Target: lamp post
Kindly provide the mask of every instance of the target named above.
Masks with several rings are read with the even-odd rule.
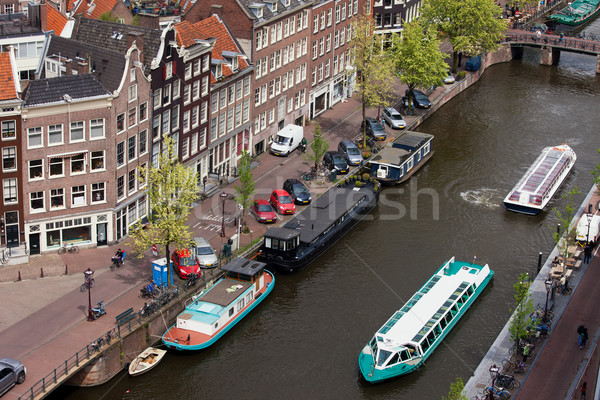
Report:
[[[92,271],[88,266],[88,270],[84,271],[85,279],[85,284],[87,285],[88,291],[88,315],[87,320],[90,321],[94,321],[92,308],[91,295],[91,280],[94,273],[94,271]]]
[[[543,322],[546,323],[547,321],[548,302],[550,290],[552,289],[552,280],[548,279],[545,282],[546,292],[547,292],[546,296],[545,307],[544,311]]]
[[[221,193],[220,196],[222,200],[222,228],[220,236],[223,237],[225,237],[225,203],[227,196],[227,194],[225,193]]]
[[[239,251],[240,245],[241,226],[242,224],[243,206],[240,204],[238,204],[238,208],[239,212],[238,216],[237,237],[237,248]]]
[[[592,204],[590,204],[588,205],[587,222],[588,222],[586,238],[586,246],[588,242],[589,244],[589,234],[592,216]]]

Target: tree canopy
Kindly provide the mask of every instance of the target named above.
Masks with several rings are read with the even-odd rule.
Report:
[[[251,159],[250,155],[247,151],[243,151],[238,169],[239,173],[239,185],[235,185],[236,196],[235,194],[235,199],[238,204],[242,206],[242,211],[241,216],[243,221],[245,222],[244,213],[249,207],[255,191],[255,185],[251,169]]]
[[[507,28],[507,20],[501,18],[502,9],[492,0],[423,0],[421,11],[421,17],[423,24],[433,26],[443,35],[449,39],[453,47],[453,60],[452,71],[456,72],[459,52],[470,55],[474,55],[495,50],[500,46],[500,42]]]
[[[174,245],[178,247],[187,248],[191,240],[191,231],[186,221],[192,207],[192,203],[196,200],[198,191],[196,174],[194,170],[179,163],[177,159],[172,139],[166,135],[163,138],[163,151],[159,154],[158,167],[151,165],[147,171],[142,171],[140,175],[140,181],[148,184],[148,198],[151,211],[149,219],[150,224],[144,228],[140,223],[129,232],[133,240],[134,249],[140,256],[150,247],[154,244],[164,246],[167,260],[170,260],[170,246]],[[169,285],[172,278],[172,271],[169,267]]]
[[[305,156],[310,162],[314,163],[315,172],[318,172],[318,166],[322,161],[325,154],[329,148],[329,143],[322,135],[321,127],[318,122],[315,128],[314,140],[311,143],[307,152]]]
[[[531,297],[530,289],[531,279],[529,275],[525,273],[519,275],[518,281],[513,285],[514,297],[516,304],[513,310],[513,316],[510,321],[508,330],[511,338],[515,343],[515,349],[518,349],[519,340],[525,338],[529,335],[529,329],[531,325],[531,315],[535,309],[533,305],[533,301]]]

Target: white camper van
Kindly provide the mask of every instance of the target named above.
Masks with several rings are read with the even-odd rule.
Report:
[[[287,156],[294,150],[298,147],[303,138],[303,127],[293,124],[289,124],[279,131],[276,136],[271,146],[270,150],[272,154],[283,156]]]
[[[583,214],[580,219],[577,225],[576,234],[576,239],[579,244],[583,246],[592,241],[597,243],[600,236],[600,215]]]

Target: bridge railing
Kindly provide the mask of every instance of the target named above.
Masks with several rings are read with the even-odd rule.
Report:
[[[559,48],[563,47],[567,49],[585,51],[598,53],[600,50],[600,42],[576,38],[561,37],[554,35],[542,35],[538,38],[536,34],[523,32],[524,33],[517,33],[511,32],[506,35],[505,40],[507,42],[523,42],[537,44],[541,46],[544,45],[548,45]]]

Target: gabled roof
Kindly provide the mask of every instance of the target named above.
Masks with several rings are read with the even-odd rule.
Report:
[[[184,20],[174,25],[176,32],[176,37],[177,45],[184,48],[188,48],[193,46],[197,44],[196,40],[204,40],[210,38],[210,35],[206,36],[198,27],[186,20]]]
[[[18,98],[17,84],[14,79],[14,76],[12,68],[12,64],[10,58],[10,54],[7,52],[0,52],[0,101],[11,100]]]
[[[116,3],[122,0],[68,0],[68,9],[72,14],[70,15],[80,14],[84,15],[86,18],[97,19],[103,14],[109,12],[114,8]]]
[[[60,35],[67,22],[67,17],[53,7],[49,1],[46,6],[47,12],[46,16],[47,20],[46,23],[46,27],[48,31],[52,30],[58,35]]]
[[[112,92],[118,88],[122,78],[126,62],[124,55],[107,49],[94,46],[71,39],[64,38],[56,35],[50,37],[46,58],[64,58],[71,59],[73,69],[75,69],[75,64],[79,62],[87,62],[89,57],[89,72],[108,89]]]
[[[286,12],[299,8],[303,8],[314,3],[310,0],[289,0],[289,6],[284,6],[284,1],[278,0],[272,1],[248,0],[238,0],[236,1],[245,8],[246,12],[260,22],[266,20],[279,16]],[[255,13],[258,8],[262,8],[262,18],[258,18]],[[276,7],[276,10],[271,10]]]
[[[128,34],[135,34],[139,35],[138,48],[142,47],[139,42],[143,40],[143,63],[146,68],[146,73],[150,72],[152,59],[157,56],[161,41],[161,30],[141,27],[85,18],[78,18],[72,37],[72,39],[98,47],[108,48],[124,55],[128,49]]]
[[[248,62],[242,57],[244,54],[241,48],[237,43],[224,22],[216,14],[212,16],[193,24],[204,37],[212,37],[216,38],[211,55],[212,61],[219,61],[228,62],[228,58],[238,53],[238,70],[243,70],[249,66]],[[227,64],[223,64],[222,69],[222,76],[227,77],[233,75],[233,72]],[[213,73],[211,74],[211,83],[217,82]]]
[[[109,96],[110,94],[94,76],[90,74],[80,74],[76,75],[69,75],[48,79],[34,80],[30,82],[24,94],[24,102],[25,107],[39,105],[64,102],[67,97],[71,100],[92,98],[105,95]]]

